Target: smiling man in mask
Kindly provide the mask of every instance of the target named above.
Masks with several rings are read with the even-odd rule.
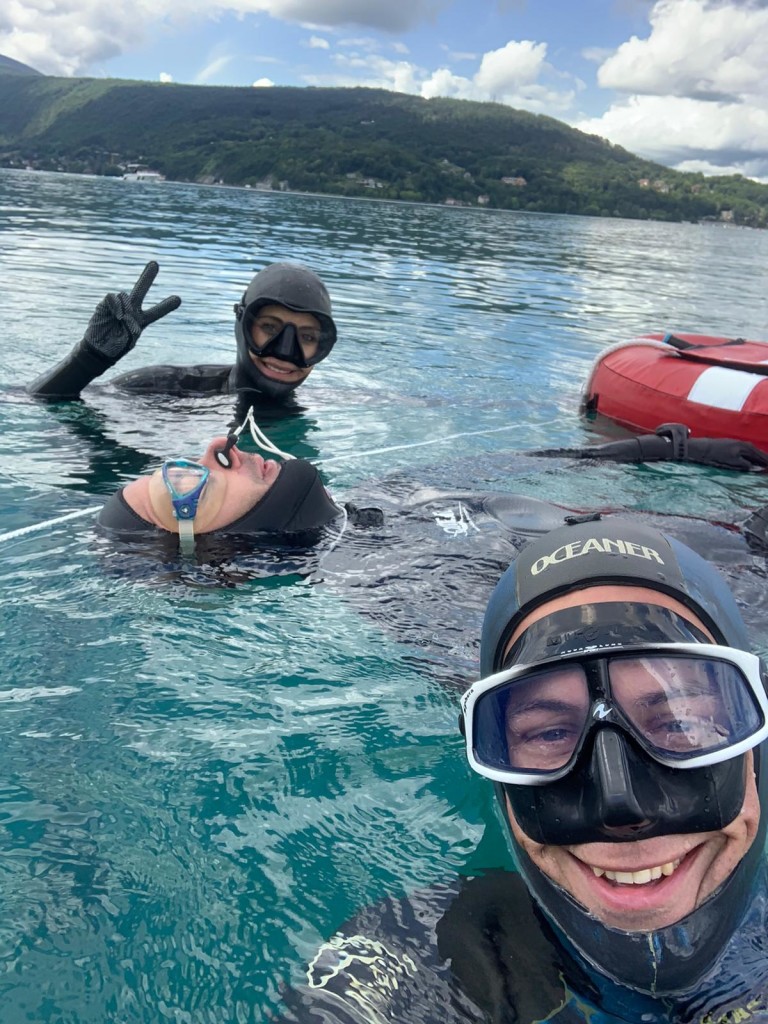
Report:
[[[254,276],[240,302],[235,305],[236,362],[232,365],[205,364],[190,366],[163,365],[144,367],[113,378],[109,383],[122,390],[148,394],[190,395],[237,394],[245,407],[263,400],[285,402],[310,374],[315,365],[328,356],[336,341],[337,333],[327,289],[317,275],[307,267],[291,263],[275,263],[267,266]],[[182,299],[172,295],[145,310],[143,303],[158,272],[158,263],[149,262],[131,291],[108,294],[97,306],[83,338],[63,361],[39,376],[27,389],[33,396],[59,400],[77,398],[83,389],[133,349],[144,329],[177,309]]]
[[[714,568],[684,545],[653,529],[616,518],[594,517],[554,530],[525,546],[498,584],[487,606],[481,642],[481,678],[461,698],[461,722],[470,767],[494,782],[498,811],[516,869],[442,884],[365,910],[321,948],[309,967],[306,986],[286,993],[286,1021],[361,1022],[514,1022],[555,1021],[724,1024],[768,1018],[768,953],[764,843],[768,794],[765,765],[768,712],[762,663],[751,651],[734,597]]]

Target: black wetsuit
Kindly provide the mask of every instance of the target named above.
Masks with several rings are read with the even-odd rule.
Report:
[[[109,384],[119,389],[136,393],[182,395],[196,394],[207,395],[235,393],[239,391],[235,365],[202,364],[189,366],[161,365],[145,367],[118,375],[110,380]],[[77,346],[65,359],[38,377],[29,387],[30,393],[39,397],[62,398],[74,398],[98,376],[105,372],[112,364],[82,346]],[[258,395],[251,384],[252,394]]]
[[[746,1024],[768,1020],[768,933],[766,929],[766,891],[764,874],[755,884],[754,898],[740,927],[711,971],[690,991],[677,997],[652,997],[615,984],[571,956],[538,910],[520,877],[512,872],[496,871],[481,877],[455,880],[411,895],[407,900],[387,900],[360,913],[319,949],[307,970],[307,983],[284,993],[287,1009],[280,1024],[531,1024],[544,1021],[606,1024],[619,1021],[634,1024]]]

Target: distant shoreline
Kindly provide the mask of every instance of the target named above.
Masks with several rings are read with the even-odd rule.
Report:
[[[591,222],[598,221],[650,224],[658,226],[665,224],[670,226],[713,227],[732,229],[740,228],[762,230],[753,225],[735,223],[713,219],[704,219],[697,221],[669,221],[576,213],[565,213],[450,204],[363,196],[347,196],[330,193],[309,192],[289,189],[280,190],[222,183],[183,181],[166,178],[161,181],[138,181],[128,180],[116,175],[103,175],[62,171],[40,170],[29,168],[0,167],[0,172],[37,175],[65,176],[87,180],[112,181],[124,186],[143,186],[155,189],[171,186],[227,190],[276,197],[284,196],[353,202],[401,205],[412,207],[436,209],[452,213],[491,214],[508,216],[557,217],[581,218]]]

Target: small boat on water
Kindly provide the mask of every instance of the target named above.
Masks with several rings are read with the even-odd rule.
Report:
[[[585,414],[604,417],[632,430],[650,433],[663,422],[683,422],[698,437],[727,437],[750,442],[768,452],[768,342],[683,333],[678,334],[647,334],[611,346],[597,357],[583,391],[582,410]]]
[[[138,169],[128,171],[122,175],[123,180],[128,181],[158,182],[162,182],[166,180],[164,175],[159,172],[149,169]]]

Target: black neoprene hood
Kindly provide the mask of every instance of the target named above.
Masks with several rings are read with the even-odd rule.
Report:
[[[312,366],[327,357],[337,340],[337,330],[332,315],[329,293],[320,278],[310,269],[301,265],[289,263],[275,263],[267,266],[254,276],[239,303],[235,304],[235,321],[234,328],[237,345],[237,359],[230,384],[237,392],[254,390],[274,400],[284,401],[301,385],[302,379],[292,381],[275,379],[265,374],[251,358],[252,343],[251,330],[255,316],[265,305],[276,304],[297,312],[309,313],[317,319],[321,327],[321,338],[317,350],[311,358],[297,362],[297,366]],[[300,354],[301,350],[296,342],[295,347]]]
[[[243,296],[241,303],[236,309],[239,319],[248,315],[253,316],[262,307],[272,304],[280,305],[294,311],[312,314],[320,322],[323,338],[320,346],[323,358],[329,353],[337,338],[336,326],[332,316],[330,296],[324,284],[313,271],[302,265],[287,263],[275,263],[267,266],[254,276]]]
[[[696,613],[718,642],[746,650],[750,649],[745,626],[732,594],[715,568],[683,544],[657,530],[617,517],[607,517],[561,527],[532,542],[523,549],[501,578],[490,599],[484,619],[481,646],[481,673],[486,675],[500,668],[508,640],[521,620],[535,608],[558,596],[587,587],[608,584],[646,587],[675,598]]]

